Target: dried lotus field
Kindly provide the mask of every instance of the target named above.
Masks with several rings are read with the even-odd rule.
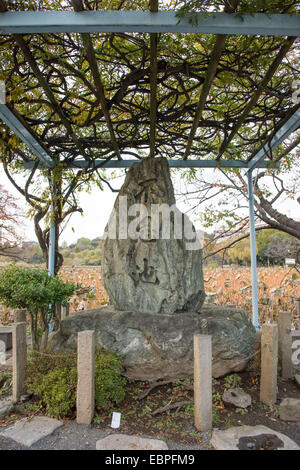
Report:
[[[296,304],[295,300],[300,297],[300,275],[295,268],[276,266],[278,267],[258,267],[258,273],[260,320],[262,322],[276,320],[278,311],[280,310],[293,311],[294,327],[300,330],[300,320],[297,316]],[[250,267],[243,267],[230,266],[222,268],[206,268],[204,271],[206,298],[206,302],[237,305],[251,314],[251,274]],[[62,278],[69,281],[81,283],[85,288],[83,293],[78,297],[73,297],[70,302],[71,306],[71,312],[90,308],[95,308],[108,302],[108,297],[103,287],[101,279],[101,267],[85,267],[81,266],[72,268],[66,267],[62,269],[61,274]]]

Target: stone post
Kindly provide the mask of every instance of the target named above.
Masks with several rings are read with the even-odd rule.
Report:
[[[209,431],[212,427],[212,343],[211,336],[207,335],[196,334],[194,337],[194,423],[197,430],[202,431]]]
[[[61,309],[61,320],[62,320],[69,316],[69,304],[65,305],[67,306],[62,306]]]
[[[261,362],[261,330],[259,329],[260,330],[256,330],[255,340],[254,347],[254,361],[258,364],[262,363]]]
[[[77,423],[90,425],[94,416],[95,388],[94,370],[95,356],[95,331],[87,330],[78,333],[77,358],[78,377],[77,392]]]
[[[273,323],[274,324],[263,324],[261,328],[262,332],[261,345],[261,366],[260,389],[260,401],[267,405],[271,405],[275,403],[277,398],[277,376],[278,354],[278,329],[277,324]]]
[[[296,303],[297,313],[299,317],[300,315],[300,298],[298,298],[296,299]]]
[[[14,313],[14,323],[25,322],[26,322],[26,309],[15,309],[13,313]]]
[[[282,378],[287,379],[291,378],[293,376],[292,371],[292,347],[291,324],[291,316],[290,312],[279,312],[278,317],[278,339],[279,357],[281,365],[281,374]]]
[[[20,399],[23,392],[26,375],[27,355],[26,328],[26,323],[24,322],[13,323],[12,329],[13,359],[13,376],[12,389],[13,403],[17,403]]]

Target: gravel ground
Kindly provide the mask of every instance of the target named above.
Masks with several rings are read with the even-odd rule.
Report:
[[[96,446],[96,442],[100,439],[105,437],[110,434],[117,433],[122,433],[122,428],[115,430],[108,428],[100,428],[92,426],[78,425],[75,420],[66,422],[63,427],[59,428],[51,435],[39,441],[29,448],[21,445],[10,439],[0,436],[0,450],[85,450],[95,450]],[[185,446],[183,444],[172,441],[167,441],[167,443],[169,450],[206,450],[210,440],[210,433],[203,433],[202,444],[203,445]],[[140,437],[149,437],[153,438],[156,436],[149,436],[143,435]],[[155,438],[161,439],[161,435]],[[3,430],[7,428],[0,428]]]

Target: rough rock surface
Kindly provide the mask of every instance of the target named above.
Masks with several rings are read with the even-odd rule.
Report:
[[[175,207],[174,191],[166,158],[146,159],[141,163],[134,164],[128,172],[124,183],[115,202],[114,209],[105,231],[107,235],[104,241],[102,263],[102,280],[111,302],[116,309],[124,311],[128,310],[145,313],[160,313],[169,314],[179,311],[198,311],[205,300],[202,266],[202,253],[198,242],[198,250],[192,249],[191,236],[181,238],[179,228],[186,234],[183,228],[188,226],[194,237],[196,232],[188,218],[177,209],[171,218],[167,217],[162,220],[170,222],[170,230],[167,223],[163,222],[154,206],[163,204],[167,214],[170,207]],[[131,212],[137,204],[142,204],[145,212]],[[117,228],[116,235],[113,234],[114,220]],[[169,234],[169,239],[162,235],[163,232]],[[135,228],[137,233],[135,240],[133,234]]]
[[[276,437],[284,444],[277,448],[280,450],[299,450],[299,448],[295,442],[285,435],[281,433],[262,425],[252,426],[244,425],[230,428],[226,430],[214,430],[212,435],[211,444],[216,450],[239,450],[239,446],[241,439],[247,437],[251,438],[252,437],[256,438],[265,435],[266,437],[266,441],[269,441],[271,436]]]
[[[300,399],[292,398],[286,398],[281,401],[279,408],[279,415],[281,420],[287,421],[300,422]]]
[[[16,422],[16,423],[0,432],[0,435],[4,437],[9,438],[27,447],[30,447],[37,442],[42,439],[50,435],[57,429],[62,426],[63,426],[63,422],[50,418],[43,416],[36,416],[32,418],[26,418]]]
[[[144,438],[139,436],[135,436],[122,434],[112,434],[102,439],[97,441],[96,446],[96,450],[157,450],[168,450],[168,446],[164,441],[156,439],[150,438]]]
[[[10,396],[11,397],[7,397],[0,400],[0,418],[1,420],[5,418],[6,416],[10,414],[10,413],[13,409],[14,406],[12,401],[12,397]]]
[[[242,390],[240,389],[234,388],[236,389],[231,389],[225,390],[223,394],[222,399],[225,403],[229,403],[239,408],[246,408],[250,406],[252,401],[251,396]]]
[[[62,321],[60,331],[50,335],[49,346],[54,351],[65,349],[75,349],[77,342],[77,332],[85,330],[95,330],[96,345],[121,354],[126,377],[138,380],[176,379],[193,376],[193,337],[195,333],[212,335],[213,359],[213,376],[216,378],[231,372],[237,372],[243,370],[252,356],[255,339],[255,330],[248,315],[244,311],[234,307],[221,307],[214,305],[204,305],[199,314],[190,312],[182,314],[151,314],[117,311],[110,307],[105,307],[84,311],[68,317]]]

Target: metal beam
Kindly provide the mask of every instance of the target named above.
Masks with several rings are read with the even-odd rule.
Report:
[[[53,219],[54,217],[54,211],[53,204],[51,204],[51,217],[50,226],[49,237],[48,258],[48,272],[49,276],[55,276],[55,270],[56,240],[55,242],[56,236],[56,232],[55,223]],[[53,319],[51,319],[49,323],[49,332],[51,333],[53,330]],[[49,304],[50,311],[52,309],[52,304]],[[54,304],[53,308],[55,308]]]
[[[44,166],[52,168],[55,166],[55,162],[52,159],[48,154],[25,127],[16,117],[5,104],[0,104],[0,117],[15,134],[19,137],[40,160]]]
[[[233,160],[191,160],[168,160],[169,167],[174,168],[242,168],[247,169],[249,164],[245,161]],[[142,162],[139,160],[94,160],[94,165],[100,168],[130,168],[133,164]],[[89,166],[89,162],[82,160],[76,160],[66,165],[70,168],[85,168]],[[280,162],[275,163],[268,160],[264,161],[260,161],[258,165],[259,168],[277,168],[280,166]],[[31,169],[34,165],[34,161],[29,162],[24,162],[24,167],[27,169]]]
[[[157,110],[157,75],[158,65],[157,56],[158,36],[155,32],[150,35],[150,157],[153,158],[155,157],[156,130]],[[149,8],[151,13],[158,13],[158,0],[149,0]]]
[[[288,138],[291,133],[297,130],[300,126],[300,107],[294,113],[280,128],[275,134],[272,139],[261,148],[255,155],[255,156],[250,159],[248,163],[249,167],[249,170],[253,170],[254,168],[259,167],[259,163],[263,159],[280,145],[284,140]]]
[[[249,212],[250,236],[251,267],[252,287],[252,322],[254,326],[258,331],[259,328],[259,321],[258,298],[258,292],[257,269],[256,244],[255,221],[254,200],[252,172],[251,170],[247,173],[248,179],[248,190]]]
[[[191,23],[191,15],[187,14],[179,20],[175,12],[163,11],[153,13],[146,11],[109,11],[85,11],[81,12],[63,11],[22,11],[0,13],[0,34],[60,33],[126,32],[159,33],[167,32],[192,33],[208,34],[253,35],[299,36],[300,26],[300,14],[266,14],[260,13],[252,15],[246,14],[241,18],[229,13],[215,13],[208,15],[197,13],[193,14]]]
[[[55,227],[54,216],[54,212],[53,203],[51,206],[51,218],[50,225],[49,238],[48,259],[48,271],[50,276],[54,276],[55,274],[55,255],[56,233]]]

